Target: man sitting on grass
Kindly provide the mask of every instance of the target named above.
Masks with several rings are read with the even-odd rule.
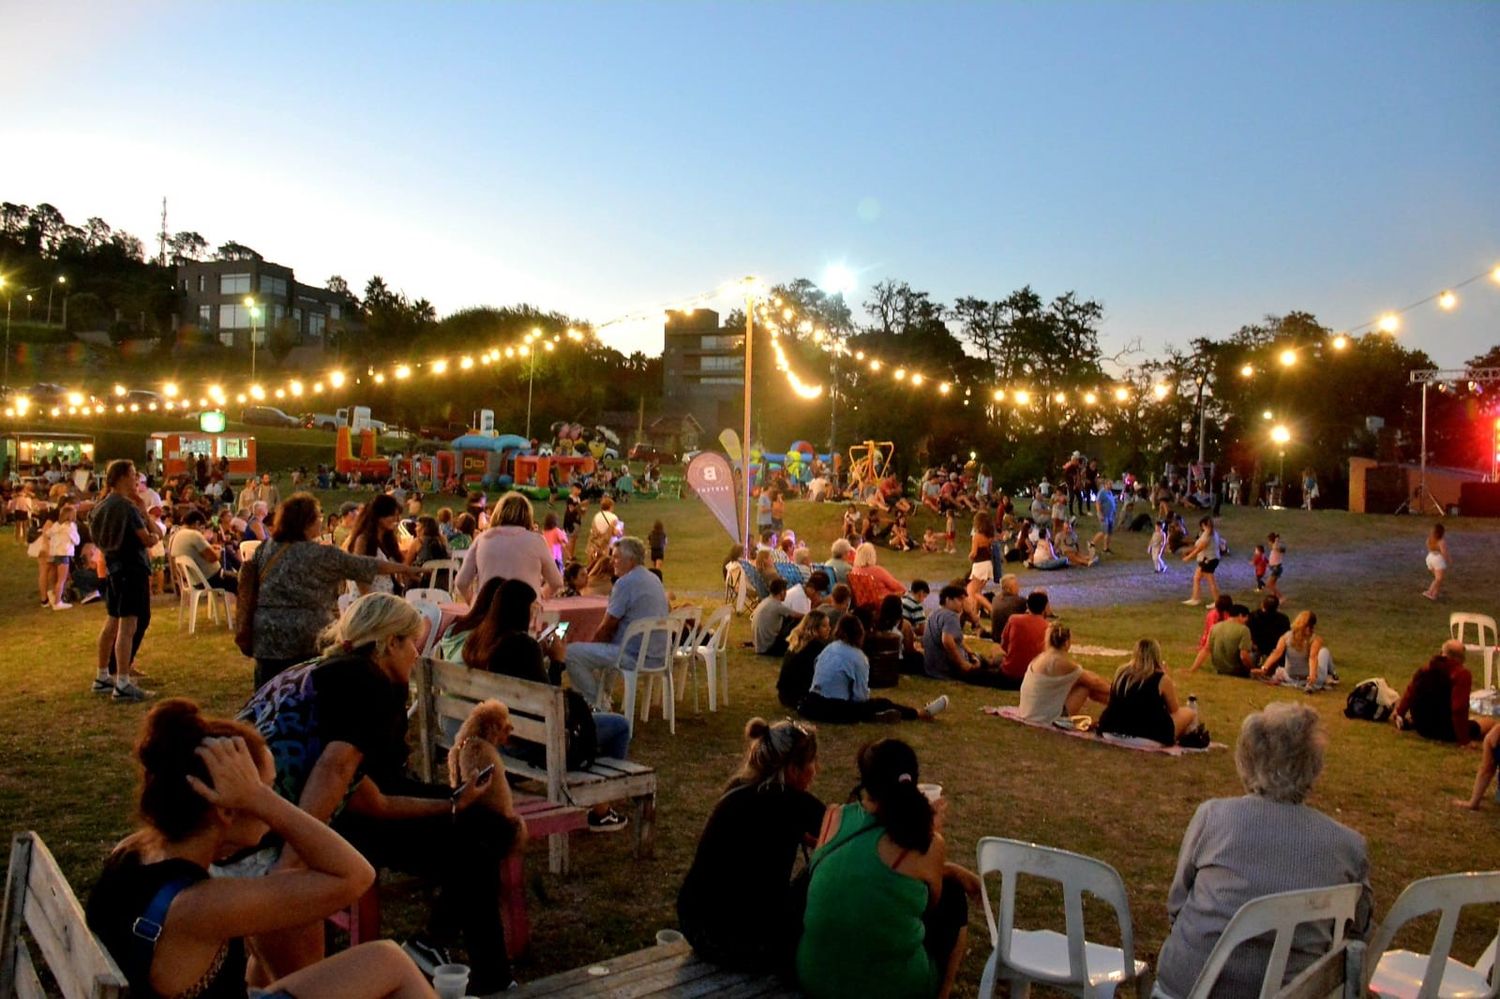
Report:
[[[1000,636],[1001,672],[1006,681],[994,685],[1007,689],[1019,690],[1029,665],[1046,648],[1048,593],[1038,588],[1026,597],[1027,613],[1014,615],[1007,622]]]
[[[785,600],[787,588],[784,578],[776,577],[768,583],[768,596],[757,605],[752,615],[751,622],[754,649],[758,655],[783,656],[787,649],[787,637],[803,613],[792,609]]]
[[[1466,651],[1462,642],[1451,639],[1443,644],[1441,652],[1414,674],[1391,718],[1398,729],[1415,729],[1421,737],[1465,746],[1484,737],[1495,723],[1493,718],[1469,719],[1469,698],[1473,683],[1472,673],[1465,665]]]
[[[930,587],[926,580],[917,579],[912,581],[906,595],[902,597],[902,610],[904,619],[911,627],[914,634],[919,638],[923,635],[927,620],[927,614],[924,603],[930,592]]]
[[[965,587],[953,583],[943,587],[939,594],[940,607],[931,615],[922,640],[923,668],[927,676],[939,679],[954,679],[971,684],[1008,689],[1016,689],[1009,678],[993,662],[988,662],[965,647],[963,637],[962,616],[967,596]]]
[[[1249,609],[1239,604],[1232,604],[1228,612],[1228,617],[1215,623],[1209,630],[1206,643],[1200,649],[1188,673],[1194,672],[1206,661],[1211,661],[1214,671],[1220,674],[1248,677],[1254,665],[1252,634],[1248,625]]]

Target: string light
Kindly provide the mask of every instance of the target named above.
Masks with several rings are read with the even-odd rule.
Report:
[[[1332,343],[1333,348],[1337,351],[1344,351],[1349,345],[1350,341],[1347,335],[1340,333],[1333,338]]]
[[[1127,401],[1129,397],[1129,391],[1122,386],[1115,389],[1114,396],[1117,401],[1122,403]]]
[[[1029,391],[1021,389],[1013,393],[1014,402],[1019,406],[1029,406],[1031,399]]]
[[[1156,399],[1161,400],[1165,399],[1171,390],[1168,385],[1164,383],[1158,383],[1153,386],[1153,393]]]
[[[1297,361],[1297,354],[1294,349],[1288,348],[1281,351],[1279,355],[1279,362],[1285,367],[1291,367],[1295,365]]]
[[[1253,366],[1249,364],[1244,364],[1240,370],[1240,375],[1245,378],[1251,378],[1254,374],[1254,370]]]
[[[1399,329],[1400,321],[1398,315],[1393,312],[1387,312],[1380,317],[1377,326],[1382,333],[1393,334]]]
[[[1458,297],[1452,290],[1445,290],[1438,296],[1437,303],[1442,310],[1447,311],[1451,311],[1458,305]]]

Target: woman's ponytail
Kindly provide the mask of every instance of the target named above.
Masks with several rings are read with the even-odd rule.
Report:
[[[857,760],[863,789],[875,805],[874,815],[898,847],[923,853],[930,849],[934,834],[934,812],[931,803],[918,787],[919,777],[917,756],[909,745],[899,739],[884,739],[866,745],[860,750]]]

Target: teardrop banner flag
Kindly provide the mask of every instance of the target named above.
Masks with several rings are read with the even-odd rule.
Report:
[[[729,534],[733,542],[740,543],[736,499],[735,478],[729,463],[724,456],[714,452],[703,452],[692,459],[686,471],[686,479],[689,486],[706,505]]]
[[[738,464],[740,460],[740,440],[738,434],[732,429],[724,429],[719,436],[719,440],[725,451],[731,463]]]

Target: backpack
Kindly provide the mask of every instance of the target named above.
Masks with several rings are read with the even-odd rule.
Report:
[[[1394,689],[1390,687],[1383,678],[1374,678],[1358,683],[1350,692],[1347,698],[1344,713],[1347,718],[1379,722],[1388,721],[1399,698]]]

